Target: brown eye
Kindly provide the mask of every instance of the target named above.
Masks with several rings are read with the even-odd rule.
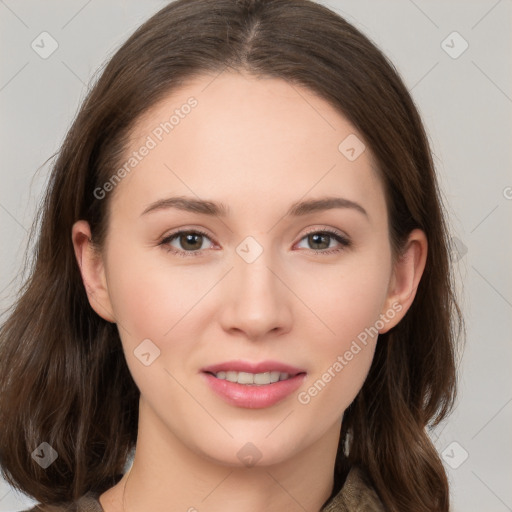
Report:
[[[180,234],[178,238],[180,244],[185,250],[189,250],[200,249],[202,245],[203,239],[203,235],[194,233],[189,233],[187,234]]]
[[[340,252],[345,248],[350,246],[350,240],[336,231],[326,230],[322,230],[320,231],[312,231],[300,240],[307,240],[308,248],[320,254],[330,254]],[[331,245],[333,240],[341,247],[335,248]]]
[[[162,240],[159,245],[164,246],[168,251],[181,256],[194,256],[200,254],[204,248],[203,243],[205,239],[211,240],[206,233],[196,230],[182,230],[171,234]],[[178,246],[170,244],[175,241],[178,243]]]
[[[316,233],[314,234],[308,235],[308,240],[313,247],[312,248],[316,250],[320,250],[329,248],[330,243],[331,235],[320,233]]]

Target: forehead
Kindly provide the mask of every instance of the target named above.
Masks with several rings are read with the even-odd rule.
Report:
[[[116,199],[145,204],[166,195],[186,194],[201,197],[214,197],[227,204],[237,203],[237,197],[246,211],[252,205],[291,203],[305,195],[311,196],[337,192],[360,200],[385,201],[372,155],[364,145],[362,136],[340,112],[310,90],[282,79],[257,77],[233,72],[224,72],[219,75],[201,75],[171,93],[142,116],[134,126],[126,159],[144,145],[151,147],[116,188]]]

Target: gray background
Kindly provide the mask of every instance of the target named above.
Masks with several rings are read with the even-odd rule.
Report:
[[[512,511],[512,378],[512,344],[511,229],[512,189],[511,158],[512,92],[511,88],[512,48],[512,0],[446,1],[404,0],[388,1],[334,0],[323,3],[347,18],[378,44],[396,65],[419,108],[431,139],[443,192],[448,206],[454,246],[458,256],[458,281],[467,328],[467,344],[462,362],[458,404],[450,420],[430,434],[444,460],[451,484],[454,511]],[[168,2],[162,1],[80,0],[56,1],[0,0],[0,106],[1,110],[0,221],[0,310],[4,310],[12,300],[35,208],[48,177],[49,166],[43,164],[57,150],[98,66],[108,59],[137,26]],[[0,482],[0,512],[21,510],[34,502]],[[50,33],[60,46],[47,60],[40,57],[30,45],[44,31]],[[466,43],[470,46],[459,56]]]

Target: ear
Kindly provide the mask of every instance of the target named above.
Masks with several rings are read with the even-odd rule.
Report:
[[[104,266],[103,259],[101,255],[94,246],[92,242],[90,228],[88,222],[83,220],[79,220],[73,224],[72,231],[72,240],[76,257],[79,267],[90,305],[97,314],[104,319],[110,322],[116,322],[113,312],[110,300]]]
[[[386,321],[384,327],[379,330],[379,334],[383,334],[398,324],[405,315],[413,302],[421,278],[426,264],[428,244],[425,233],[419,229],[415,229],[410,233],[402,254],[398,257],[393,269],[384,306],[381,312],[381,318],[386,316]]]

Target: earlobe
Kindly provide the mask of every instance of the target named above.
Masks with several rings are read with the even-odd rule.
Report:
[[[91,238],[91,232],[88,222],[83,220],[76,221],[72,228],[72,240],[75,254],[89,302],[94,311],[101,317],[110,322],[116,322],[112,309],[108,289],[103,261],[101,256],[94,247]]]
[[[386,324],[384,328],[379,330],[379,334],[383,334],[399,323],[405,315],[413,302],[422,276],[425,268],[428,248],[428,242],[425,233],[419,229],[415,229],[410,233],[404,249],[394,266],[386,299],[383,314],[393,310],[393,317]]]

